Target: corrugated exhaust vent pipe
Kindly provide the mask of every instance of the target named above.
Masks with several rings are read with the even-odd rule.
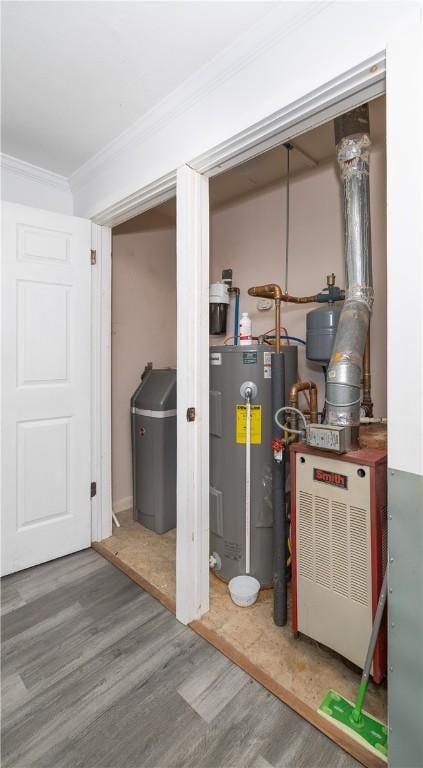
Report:
[[[373,301],[371,250],[369,180],[369,148],[371,144],[369,134],[369,113],[367,104],[340,117],[335,120],[335,135],[338,161],[343,185],[344,207],[346,282],[345,302],[340,317],[328,371],[326,391],[327,424],[352,427],[352,444],[357,445],[360,420],[361,380],[363,357]]]

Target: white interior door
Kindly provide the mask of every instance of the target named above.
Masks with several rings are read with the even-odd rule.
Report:
[[[2,574],[10,573],[91,546],[90,491],[90,346],[91,223],[86,220],[8,203],[3,203],[2,296]]]

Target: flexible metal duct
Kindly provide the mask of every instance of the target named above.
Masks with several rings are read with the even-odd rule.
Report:
[[[369,184],[369,148],[371,144],[368,132],[368,105],[338,118],[334,125],[337,144],[337,157],[343,182],[346,274],[346,287],[345,300],[340,318],[327,376],[326,397],[326,419],[328,424],[353,427],[353,442],[357,440],[360,420],[361,380],[363,357],[373,300],[371,253]]]

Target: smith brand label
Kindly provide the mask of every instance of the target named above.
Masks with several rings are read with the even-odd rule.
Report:
[[[348,477],[342,474],[338,473],[315,468],[313,470],[313,480],[324,483],[338,488],[347,489],[348,487]]]

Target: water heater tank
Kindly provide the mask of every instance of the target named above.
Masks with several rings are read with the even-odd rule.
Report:
[[[246,346],[214,346],[210,348],[210,552],[216,559],[215,573],[225,581],[246,572],[245,523],[246,475],[245,417],[245,401],[239,392],[243,382],[252,382],[258,390],[252,402],[251,427],[251,575],[257,578],[262,586],[270,586],[272,582],[273,533],[271,471],[272,463],[271,358],[274,350],[266,345]],[[282,346],[285,363],[285,403],[288,403],[290,386],[297,380],[297,346]]]
[[[306,356],[308,360],[322,365],[327,366],[330,360],[333,345],[335,340],[341,309],[333,305],[325,305],[309,312],[306,319]]]

